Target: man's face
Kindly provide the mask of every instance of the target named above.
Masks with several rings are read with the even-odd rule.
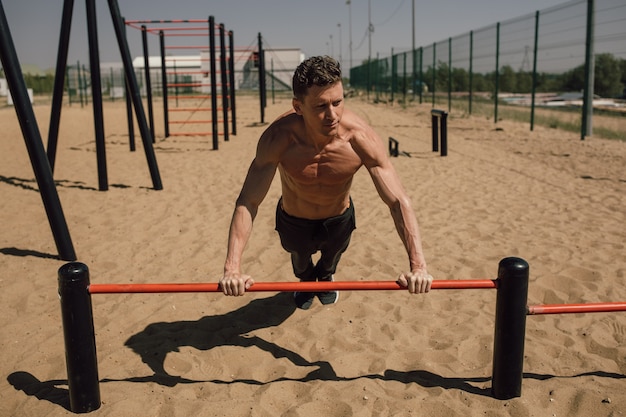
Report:
[[[343,87],[341,81],[331,85],[322,87],[316,86],[310,87],[307,94],[302,101],[297,99],[293,99],[293,106],[297,114],[301,115],[304,119],[305,125],[314,131],[325,136],[336,136],[338,132],[339,123],[342,117],[344,109],[344,98]]]

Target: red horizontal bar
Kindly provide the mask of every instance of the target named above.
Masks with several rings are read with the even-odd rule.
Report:
[[[187,107],[185,108],[177,108],[171,109],[173,108],[168,108],[169,113],[170,112],[185,112],[204,111],[209,111],[213,109],[210,107]]]
[[[211,84],[209,83],[176,83],[174,84],[167,84],[167,87],[171,88],[178,87],[194,87],[211,86]]]
[[[338,290],[398,290],[405,289],[394,281],[341,281],[337,282],[258,282],[248,289],[249,292],[291,292],[295,291],[306,292],[312,292]],[[218,283],[167,283],[163,284],[92,284],[89,288],[90,294],[111,293],[160,293],[221,292]],[[496,288],[496,280],[434,280],[431,289],[491,289]]]
[[[175,71],[166,71],[167,76],[168,75],[205,75],[207,76],[207,78],[210,73],[210,71],[190,71],[179,70]],[[214,72],[217,74],[221,74],[222,73],[218,71]]]
[[[165,36],[172,37],[197,37],[201,36],[204,37],[208,36],[209,32],[207,31],[208,32],[200,33],[195,33],[197,32],[191,33],[180,33],[164,34]]]
[[[129,24],[149,24],[170,23],[207,23],[210,21],[206,19],[170,19],[168,20],[127,20],[124,22],[128,25]]]
[[[212,120],[170,120],[169,123],[174,124],[205,124],[212,123]]]
[[[147,28],[148,31],[191,31],[189,30],[207,31],[208,33],[208,26],[193,26],[191,27],[155,27]]]
[[[186,46],[180,45],[178,46],[165,46],[165,49],[209,49],[209,46],[207,45],[196,45],[198,46],[190,45]],[[216,49],[219,50],[219,48]]]
[[[178,99],[182,100],[193,99],[207,99],[211,98],[211,95],[182,95],[174,96],[168,95],[168,98],[171,99]]]
[[[582,313],[605,312],[626,311],[626,302],[606,302],[602,303],[570,304],[561,304],[539,305],[528,306],[528,315],[553,314],[565,314]]]
[[[212,134],[212,132],[190,132],[174,133],[170,132],[170,136],[208,136]]]

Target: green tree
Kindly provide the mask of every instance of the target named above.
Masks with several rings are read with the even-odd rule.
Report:
[[[516,92],[521,93],[530,93],[532,90],[532,72],[520,71],[516,74]]]
[[[502,92],[508,92],[513,93],[517,92],[516,85],[516,76],[515,72],[511,66],[506,65],[501,68],[499,75],[499,90]]]
[[[624,86],[622,70],[624,65],[617,59],[611,53],[602,53],[595,56],[594,81],[594,93],[602,97],[616,97],[623,93]],[[581,65],[563,74],[561,78],[561,89],[564,91],[579,91],[583,90],[585,83],[585,76],[584,65]]]
[[[602,97],[618,97],[623,91],[624,85],[622,81],[622,72],[619,60],[609,53],[604,53],[596,55],[595,60],[594,83],[594,92]]]
[[[469,91],[469,74],[465,69],[461,68],[452,68],[452,91],[463,92]]]

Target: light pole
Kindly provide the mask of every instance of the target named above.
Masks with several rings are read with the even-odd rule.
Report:
[[[346,0],[346,4],[348,5],[349,13],[349,68],[353,67],[352,66],[352,27],[351,0]]]
[[[371,35],[373,31],[373,26],[371,18],[371,0],[368,0],[368,61],[371,61]]]
[[[337,26],[338,26],[339,34],[339,62],[341,67],[343,68],[342,61],[342,38],[341,23],[338,23]]]

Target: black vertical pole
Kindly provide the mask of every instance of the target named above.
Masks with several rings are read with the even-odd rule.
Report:
[[[438,135],[438,118],[436,115],[435,110],[431,110],[431,118],[432,140],[432,151],[435,152],[439,151],[439,147],[438,142],[439,142]]]
[[[496,53],[495,60],[496,64],[495,73],[495,78],[494,109],[494,123],[498,123],[498,105],[499,83],[499,66],[500,44],[500,22],[497,22],[496,29]]]
[[[86,0],[89,51],[92,99],[94,120],[96,148],[98,172],[99,190],[104,191],[108,190],[108,185],[105,142],[101,88],[100,67],[97,28],[97,22],[95,0]]]
[[[150,70],[149,55],[148,51],[147,30],[146,26],[142,25],[141,29],[142,35],[142,39],[144,62],[144,74],[145,78],[146,92],[148,111],[148,120],[153,144],[155,141],[155,133],[153,112],[152,93]]]
[[[531,90],[531,109],[530,126],[530,130],[533,131],[534,127],[535,105],[536,92],[537,80],[537,68],[538,46],[538,35],[540,12],[536,10],[535,21],[534,43],[533,62],[532,87]]]
[[[390,100],[393,106],[394,98],[394,94],[397,88],[398,80],[398,75],[397,60],[398,56],[394,54],[394,49],[392,46],[391,51],[391,92],[390,90],[391,95]],[[379,90],[378,87],[377,90]]]
[[[448,113],[446,112],[441,112],[440,118],[441,138],[441,147],[440,156],[447,156],[447,119]]]
[[[470,31],[469,60],[469,106],[468,113],[472,115],[472,110],[473,88],[473,31]]]
[[[229,46],[230,50],[229,65],[230,84],[231,116],[232,134],[237,136],[236,119],[236,105],[235,94],[236,90],[235,85],[235,73],[234,58],[235,54],[234,45],[234,36],[233,31],[229,31]]]
[[[210,70],[211,90],[212,132],[212,149],[218,151],[219,143],[217,99],[216,59],[215,30],[214,16],[210,16],[208,26],[209,24]]]
[[[14,101],[14,106],[20,125],[27,149],[50,225],[59,255],[61,259],[71,261],[76,260],[76,256],[64,215],[43,144],[41,136],[22,74],[20,64],[15,49],[2,3],[0,1],[0,57],[10,91]]]
[[[89,277],[89,271],[86,265],[78,262],[73,262],[63,265],[58,272],[58,291],[60,299],[66,357],[66,363],[71,411],[75,413],[87,413],[98,409],[101,405],[95,338],[91,297],[88,290],[90,282]]]
[[[592,136],[593,103],[595,63],[594,58],[594,33],[595,9],[594,0],[587,0],[587,25],[586,30],[585,53],[583,98],[581,130],[581,140],[584,140],[586,136]]]
[[[452,111],[452,38],[448,38],[448,111]],[[443,142],[443,132],[441,136]]]
[[[258,33],[258,70],[260,101],[260,109],[261,123],[264,123],[265,117],[265,108],[266,104],[264,94],[265,96],[265,80],[264,57],[264,53],[261,33]]]
[[[129,84],[127,77],[125,75],[124,79],[126,104],[127,116],[128,127],[129,137],[129,143],[130,151],[133,152],[136,150],[134,130],[133,114],[132,109],[132,102]],[[125,19],[122,19],[123,25],[124,31],[123,29],[124,42],[127,42],[126,31],[126,26]]]
[[[436,71],[437,73],[436,66],[436,43],[433,43],[433,55],[432,68],[433,72],[432,81],[432,107],[434,108],[435,106],[436,98],[435,94],[436,90]]]
[[[132,61],[124,33],[123,22],[119,9],[118,4],[116,0],[108,0],[109,7],[118,43],[124,66],[127,81],[128,81],[141,135],[144,149],[155,191],[163,188],[158,168],[151,137],[146,120],[139,88],[133,68]]]
[[[222,105],[224,140],[229,141],[229,130],[228,115],[229,99],[228,95],[229,93],[226,57],[225,32],[225,28],[223,23],[220,23],[219,27],[220,39],[220,61],[221,83]]]
[[[64,0],[57,58],[52,100],[51,113],[49,125],[47,155],[52,173],[54,170],[58,140],[58,135],[63,96],[69,44],[72,17],[74,0]]]
[[[492,381],[492,395],[498,399],[509,399],[521,396],[523,369],[525,333],[527,310],[527,300],[529,276],[529,264],[521,258],[509,257],[500,261],[498,271],[496,309]]]
[[[168,92],[167,71],[165,51],[165,37],[162,29],[159,33],[160,44],[161,62],[161,79],[162,85],[163,107],[165,138],[170,137],[169,130],[169,125]]]

